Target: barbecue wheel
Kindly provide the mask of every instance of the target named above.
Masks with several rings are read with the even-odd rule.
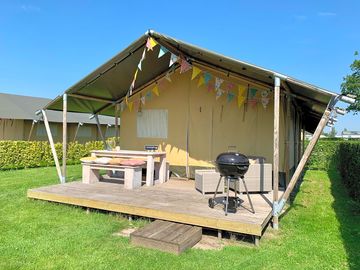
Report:
[[[213,198],[209,198],[208,203],[208,204],[210,208],[214,208],[215,204],[214,199]]]

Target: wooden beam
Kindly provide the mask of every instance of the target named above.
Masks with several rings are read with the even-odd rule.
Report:
[[[63,146],[62,144],[63,152],[63,156],[62,161],[63,159],[62,170],[62,183],[65,183],[66,181],[66,174],[67,150],[67,94],[63,94]]]
[[[116,104],[115,107],[115,146],[118,146],[119,144],[119,118],[120,104]],[[141,101],[140,102],[141,104]]]
[[[107,144],[105,138],[101,129],[101,127],[98,116],[97,114],[94,115],[96,123],[98,130],[99,133],[102,141],[103,141],[104,145],[104,149],[107,149]]]
[[[45,127],[50,145],[56,168],[60,183],[62,183],[62,175],[60,166],[54,143],[50,128],[47,116],[44,110],[42,110],[42,114],[44,122]]]
[[[30,141],[32,136],[33,131],[35,124],[39,121],[33,120],[32,123],[30,131],[28,137],[28,141]]]
[[[296,169],[286,190],[282,196],[280,202],[281,200],[283,205],[284,204],[290,195],[290,194],[295,186],[296,183],[300,177],[301,173],[305,166],[315,145],[319,138],[325,126],[329,119],[331,112],[328,108],[324,113],[314,133],[312,138],[309,143]]]
[[[273,153],[273,181],[273,198],[274,206],[278,199],[279,176],[279,132],[280,104],[280,78],[275,76],[274,81],[274,130]],[[278,229],[278,216],[274,214],[273,221],[273,225],[274,229]]]

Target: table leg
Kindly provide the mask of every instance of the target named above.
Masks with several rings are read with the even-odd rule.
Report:
[[[87,184],[96,183],[94,182],[99,182],[100,174],[99,175],[99,170],[95,169],[90,169],[92,168],[88,165],[83,165],[82,168],[82,182]]]
[[[169,179],[167,179],[166,156],[161,156],[160,159],[159,177],[159,181],[160,183],[164,183]]]
[[[151,186],[154,185],[154,157],[149,155],[148,157],[147,155],[147,165],[146,180],[146,184],[147,186]]]

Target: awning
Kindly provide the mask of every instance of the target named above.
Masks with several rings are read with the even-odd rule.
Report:
[[[304,114],[303,117],[306,131],[313,132],[329,102],[337,94],[309,84],[271,70],[266,69],[212,52],[153,31],[149,31],[121,52],[64,92],[68,94],[68,112],[96,113],[103,115],[114,116],[114,105],[122,100],[127,94],[147,40],[149,36],[153,37],[156,41],[174,53],[179,53],[196,63],[221,70],[246,79],[256,81],[273,89],[274,83],[274,76],[278,76],[283,80],[283,85],[291,93]],[[145,55],[147,60],[143,62],[142,69],[147,72],[140,72],[137,78],[134,93],[143,86],[162,74],[166,73],[169,68],[170,53],[160,58],[157,57],[160,46],[154,48],[155,53]],[[51,110],[62,110],[62,97],[58,96],[44,108]]]

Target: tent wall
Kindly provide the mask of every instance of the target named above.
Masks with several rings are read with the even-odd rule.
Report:
[[[24,120],[14,119],[0,119],[0,140],[22,140],[23,138]]]
[[[131,112],[126,108],[121,115],[122,125],[120,131],[121,140],[120,145],[122,149],[144,150],[144,145],[153,144],[158,145],[160,149],[166,151],[171,165],[186,166],[187,162],[187,151],[189,151],[189,166],[204,167],[213,166],[213,161],[219,153],[235,148],[239,151],[248,155],[264,156],[268,162],[272,164],[273,154],[273,93],[270,94],[270,102],[265,110],[260,103],[255,106],[248,104],[239,109],[235,99],[229,103],[225,94],[216,101],[214,90],[209,92],[207,86],[197,87],[198,79],[191,80],[191,71],[182,74],[176,73],[171,76],[172,82],[164,80],[159,84],[160,96],[153,95],[152,100],[147,100],[142,109],[168,109],[168,135],[167,139],[155,138],[137,138],[137,121],[138,113],[135,105]],[[282,104],[280,114],[280,171],[284,172],[285,130],[285,121],[284,108]],[[212,74],[231,82],[247,85],[246,81],[231,79],[212,72]],[[143,96],[154,87],[153,85],[141,92]],[[129,103],[139,98],[139,92],[134,98],[130,98]],[[259,91],[266,89],[256,86]],[[187,145],[187,129],[188,131],[188,148]],[[238,91],[234,88],[233,92]]]

